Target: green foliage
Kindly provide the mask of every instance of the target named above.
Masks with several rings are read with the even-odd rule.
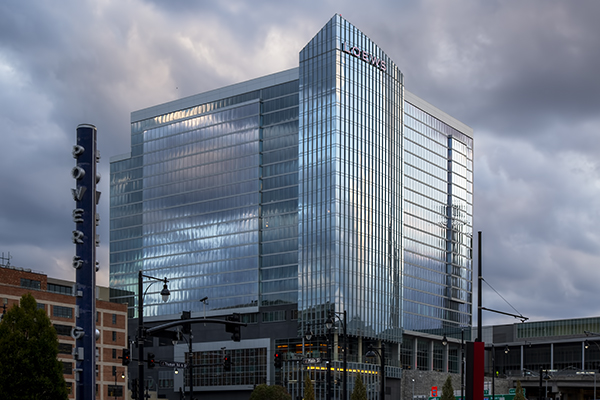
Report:
[[[291,400],[291,396],[284,387],[276,385],[274,386],[270,386],[265,384],[261,384],[256,387],[250,396],[250,400]]]
[[[439,400],[455,400],[454,391],[452,384],[452,381],[450,376],[449,375],[443,386],[442,391],[441,399]]]
[[[357,374],[354,385],[354,388],[351,395],[351,400],[367,400],[367,394],[366,389],[362,381],[361,375]]]
[[[304,383],[304,400],[315,400],[315,397],[314,390],[312,382],[308,373],[305,374]]]
[[[31,294],[26,294],[21,297],[20,305],[16,305],[6,312],[0,324],[0,391],[3,400],[37,400],[54,399],[58,400],[67,399],[67,390],[62,370],[62,363],[57,359],[58,349],[58,341],[56,332],[44,310],[37,308],[37,303]]]
[[[517,387],[516,387],[514,400],[526,400],[524,395],[523,393],[523,389],[520,380],[517,380]]]

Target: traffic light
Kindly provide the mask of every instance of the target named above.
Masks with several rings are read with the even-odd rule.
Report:
[[[181,319],[183,320],[187,320],[191,319],[191,311],[182,311]],[[186,334],[189,334],[190,332],[190,323],[185,323],[183,324],[182,325],[182,332]]]
[[[231,339],[236,342],[239,342],[241,339],[241,326],[237,324],[232,324],[226,323],[226,332],[232,333]],[[239,323],[240,321],[240,314],[236,313],[226,317],[227,321]]]
[[[125,366],[129,365],[131,361],[130,356],[130,350],[125,348],[122,351],[122,365]]]
[[[137,399],[138,397],[138,378],[134,378],[131,383],[131,387],[132,397],[133,399]]]
[[[155,357],[154,353],[148,353],[147,358],[147,364],[148,368],[154,368],[155,366]]]
[[[223,367],[224,371],[230,371],[231,369],[231,361],[229,356],[224,356],[223,361]]]
[[[274,356],[274,364],[275,368],[282,368],[283,362],[282,357],[280,353],[275,353]]]

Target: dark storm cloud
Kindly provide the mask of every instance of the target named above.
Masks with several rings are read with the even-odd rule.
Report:
[[[598,1],[567,2],[548,0],[522,2],[459,0],[349,2],[327,1],[292,2],[270,1],[101,1],[19,2],[10,0],[0,3],[0,187],[0,251],[11,252],[13,265],[45,271],[48,275],[73,280],[70,262],[75,247],[70,243],[72,199],[70,170],[75,163],[70,153],[78,123],[92,123],[98,127],[98,143],[101,153],[101,235],[99,283],[108,284],[109,157],[129,152],[129,116],[131,111],[297,66],[298,52],[336,12],[343,15],[377,43],[398,64],[405,75],[406,88],[475,129],[475,231],[484,231],[484,278],[524,315],[538,319],[597,315],[597,311],[589,300],[597,291],[593,283],[600,278],[600,231],[600,180],[597,156],[600,150],[600,80],[596,76],[600,66],[600,28],[595,20],[600,11]],[[494,291],[484,286],[484,307],[512,311]],[[484,315],[484,322],[513,322],[505,317]]]

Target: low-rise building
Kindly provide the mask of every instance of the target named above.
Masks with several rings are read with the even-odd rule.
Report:
[[[59,344],[58,359],[63,363],[63,373],[69,389],[69,398],[75,398],[74,388],[75,378],[73,373],[74,363],[72,352],[75,341],[71,336],[71,329],[75,324],[76,300],[73,289],[74,282],[51,278],[43,273],[7,265],[0,265],[0,306],[4,312],[19,302],[23,294],[30,293],[36,300],[39,308],[43,308],[46,312],[57,332]],[[98,355],[96,365],[96,400],[115,399],[125,399],[127,394],[127,367],[122,366],[121,358],[122,349],[127,347],[127,304],[120,304],[109,301],[109,288],[98,287],[96,296],[97,328],[100,333],[97,343]]]

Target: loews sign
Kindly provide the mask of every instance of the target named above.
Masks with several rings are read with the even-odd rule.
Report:
[[[355,46],[350,47],[346,42],[342,42],[342,51],[362,60],[370,64],[384,72],[387,70],[386,62],[378,58],[374,55],[367,52]]]

